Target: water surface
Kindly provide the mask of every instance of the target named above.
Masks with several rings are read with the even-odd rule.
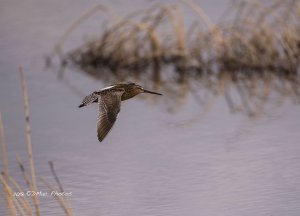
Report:
[[[54,44],[75,19],[89,9],[100,3],[112,8],[121,15],[149,6],[155,1],[39,1],[20,1],[2,0],[0,10],[0,109],[3,115],[10,166],[13,175],[22,182],[15,159],[18,154],[26,161],[25,129],[24,114],[18,70],[19,65],[24,67],[29,90],[34,158],[36,165],[37,176],[44,176],[53,182],[48,165],[49,160],[54,161],[58,175],[66,191],[72,191],[70,199],[76,215],[150,215],[180,215],[197,216],[201,215],[230,216],[265,216],[300,215],[300,182],[300,113],[299,106],[292,105],[289,101],[261,118],[249,120],[246,116],[230,114],[224,99],[220,99],[209,113],[195,122],[191,121],[199,114],[199,107],[191,97],[187,98],[184,106],[174,113],[169,113],[162,101],[168,94],[156,100],[141,100],[142,95],[122,104],[122,111],[114,128],[103,143],[98,143],[96,136],[96,127],[97,105],[80,109],[76,108],[82,99],[61,81],[57,79],[56,72],[45,68],[43,56],[51,51]],[[90,32],[97,33],[101,25],[98,21],[102,15],[97,15],[92,17],[73,34],[66,44],[67,48],[76,47]],[[105,85],[101,82],[94,80],[70,69],[65,74],[70,82],[86,94]],[[218,20],[228,1],[219,1],[197,0],[213,21]],[[41,198],[43,215],[57,215],[63,213],[52,197]],[[3,199],[0,203],[0,215],[6,215]],[[47,190],[39,181],[38,185],[41,190]],[[193,13],[186,8],[187,16]]]

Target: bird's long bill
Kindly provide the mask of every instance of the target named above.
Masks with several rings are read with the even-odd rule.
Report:
[[[144,89],[144,93],[156,94],[157,95],[161,95],[163,94],[159,93],[147,90]]]

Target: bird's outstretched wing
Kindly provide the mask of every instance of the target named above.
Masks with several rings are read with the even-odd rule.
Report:
[[[79,106],[79,108],[80,108],[84,106],[86,106],[94,102],[97,102],[99,94],[98,96],[97,92],[93,92],[93,93],[85,97],[82,102]]]
[[[113,126],[117,118],[118,114],[120,110],[121,102],[121,97],[124,92],[124,89],[114,89],[116,90],[111,90],[108,94],[100,95],[98,97],[99,109],[99,113],[97,125],[97,133],[98,139],[101,143],[106,136],[109,132]]]

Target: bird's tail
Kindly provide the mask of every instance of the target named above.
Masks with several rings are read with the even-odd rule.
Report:
[[[78,107],[80,108],[88,105],[94,102],[97,102],[98,100],[98,96],[95,92],[85,97],[82,102]]]

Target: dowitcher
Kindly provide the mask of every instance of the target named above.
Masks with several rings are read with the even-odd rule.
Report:
[[[97,125],[97,134],[99,142],[103,141],[106,136],[109,132],[113,126],[115,122],[120,111],[121,101],[129,99],[141,93],[147,93],[159,95],[163,95],[162,94],[144,89],[143,87],[134,83],[119,83],[113,85],[94,92],[84,98],[82,102],[79,106],[79,108],[88,105],[92,103],[97,103],[98,101],[99,107],[99,113]]]

